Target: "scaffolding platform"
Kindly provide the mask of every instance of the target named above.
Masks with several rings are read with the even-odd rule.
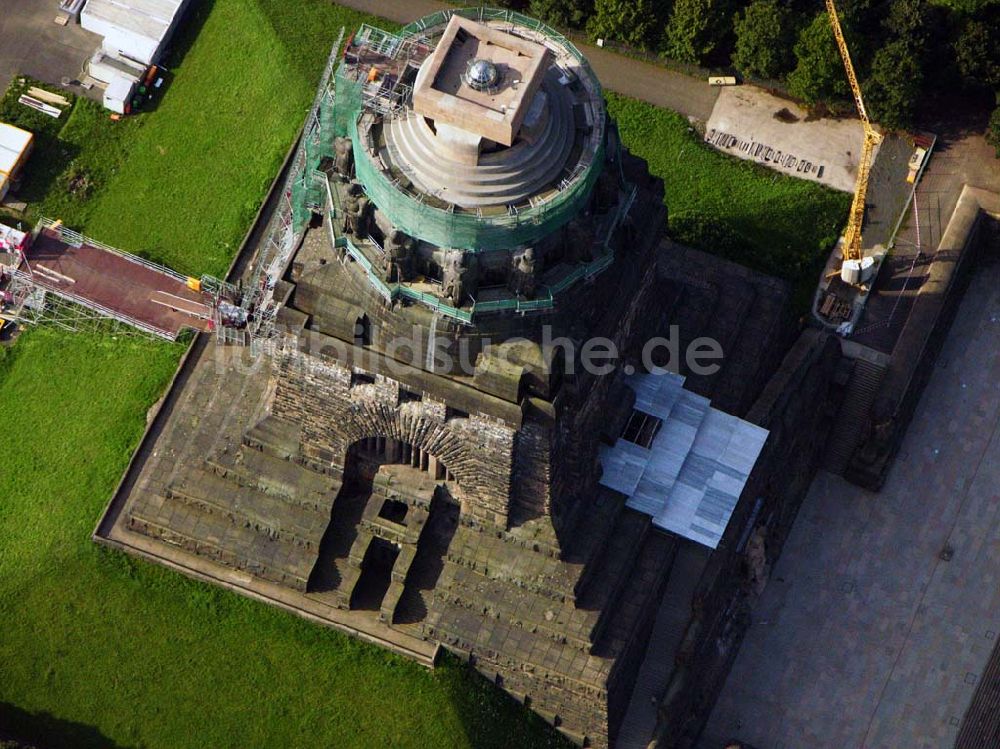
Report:
[[[184,328],[204,331],[212,329],[213,309],[211,296],[190,287],[187,278],[170,270],[102,244],[48,221],[42,221],[29,245],[22,251],[19,264],[6,270],[8,288],[20,290],[19,318],[26,322],[39,322],[47,318],[46,310],[70,303],[84,309],[98,318],[113,320],[160,338],[175,340]],[[57,299],[46,299],[50,294]]]

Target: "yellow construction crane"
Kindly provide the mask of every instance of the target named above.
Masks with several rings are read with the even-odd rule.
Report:
[[[870,122],[839,19],[833,0],[824,0],[839,51],[845,68],[858,113],[864,128],[864,141],[859,163],[854,196],[852,202],[848,224],[845,232],[842,253],[845,266],[842,270],[843,280],[851,280],[847,277],[851,275],[856,282],[863,274],[860,264],[863,257],[861,232],[865,211],[865,202],[872,159],[875,149],[883,139]]]

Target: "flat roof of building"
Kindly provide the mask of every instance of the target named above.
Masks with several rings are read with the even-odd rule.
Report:
[[[88,0],[83,13],[95,19],[114,26],[126,32],[142,36],[158,42],[164,38],[170,29],[174,19],[186,0]]]
[[[34,137],[32,133],[9,124],[0,122],[0,174],[11,174],[16,170],[22,160],[25,153],[31,146]]]

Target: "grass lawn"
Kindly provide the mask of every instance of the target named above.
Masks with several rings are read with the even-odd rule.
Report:
[[[142,431],[147,410],[161,394],[182,353],[179,345],[36,330],[24,334],[12,351],[0,350],[0,431],[8,448],[0,478],[0,737],[9,732],[44,746],[277,747],[524,747],[565,745],[544,723],[467,669],[449,658],[434,672],[278,610],[94,545],[89,536]],[[204,0],[193,5],[175,52],[169,89],[153,111],[115,123],[89,101],[78,101],[62,120],[41,125],[48,148],[33,155],[24,191],[36,204],[33,211],[56,217],[100,239],[194,273],[225,271],[310,103],[320,69],[341,25],[354,29],[364,17],[321,0]]]
[[[648,161],[651,172],[664,180],[670,232],[679,242],[725,257],[788,280],[811,291],[815,287],[820,269],[846,220],[851,196],[799,179],[783,175],[756,164],[719,153],[706,145],[683,116],[670,111],[608,92],[609,113],[617,120],[623,142],[632,152]]]

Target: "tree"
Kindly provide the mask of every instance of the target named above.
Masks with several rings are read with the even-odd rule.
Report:
[[[754,0],[734,21],[736,40],[733,61],[734,66],[745,75],[772,79],[782,77],[789,71],[792,58],[790,53],[791,41],[790,17],[785,5],[779,5],[776,0]]]
[[[729,20],[732,11],[728,0],[676,0],[666,31],[664,52],[667,56],[680,61],[693,64],[706,62],[717,48],[727,45],[727,37],[731,28]]]
[[[990,118],[986,138],[988,143],[995,146],[997,158],[1000,158],[1000,102],[993,111]]]
[[[903,39],[897,39],[880,48],[874,58],[871,72],[863,87],[866,105],[873,119],[890,130],[902,129],[911,123],[914,110],[920,96],[923,82],[922,69],[913,48]]]
[[[794,53],[797,61],[795,69],[788,75],[788,87],[790,93],[810,105],[835,99],[843,99],[851,95],[842,63],[827,13],[823,12],[816,15],[810,23],[801,32],[798,40],[794,46]]]
[[[594,13],[594,0],[531,0],[529,7],[529,14],[553,26],[577,29],[584,29],[588,21]]]
[[[974,84],[993,88],[1000,87],[1000,31],[996,23],[975,19],[967,22],[955,44],[955,54],[960,72],[965,78]]]
[[[616,40],[631,46],[642,48],[650,48],[656,43],[662,19],[662,0],[595,0],[595,12],[588,25],[588,32],[592,37]]]
[[[915,49],[922,47],[928,41],[930,20],[932,9],[929,3],[924,0],[893,0],[884,26],[897,37],[904,40]]]

